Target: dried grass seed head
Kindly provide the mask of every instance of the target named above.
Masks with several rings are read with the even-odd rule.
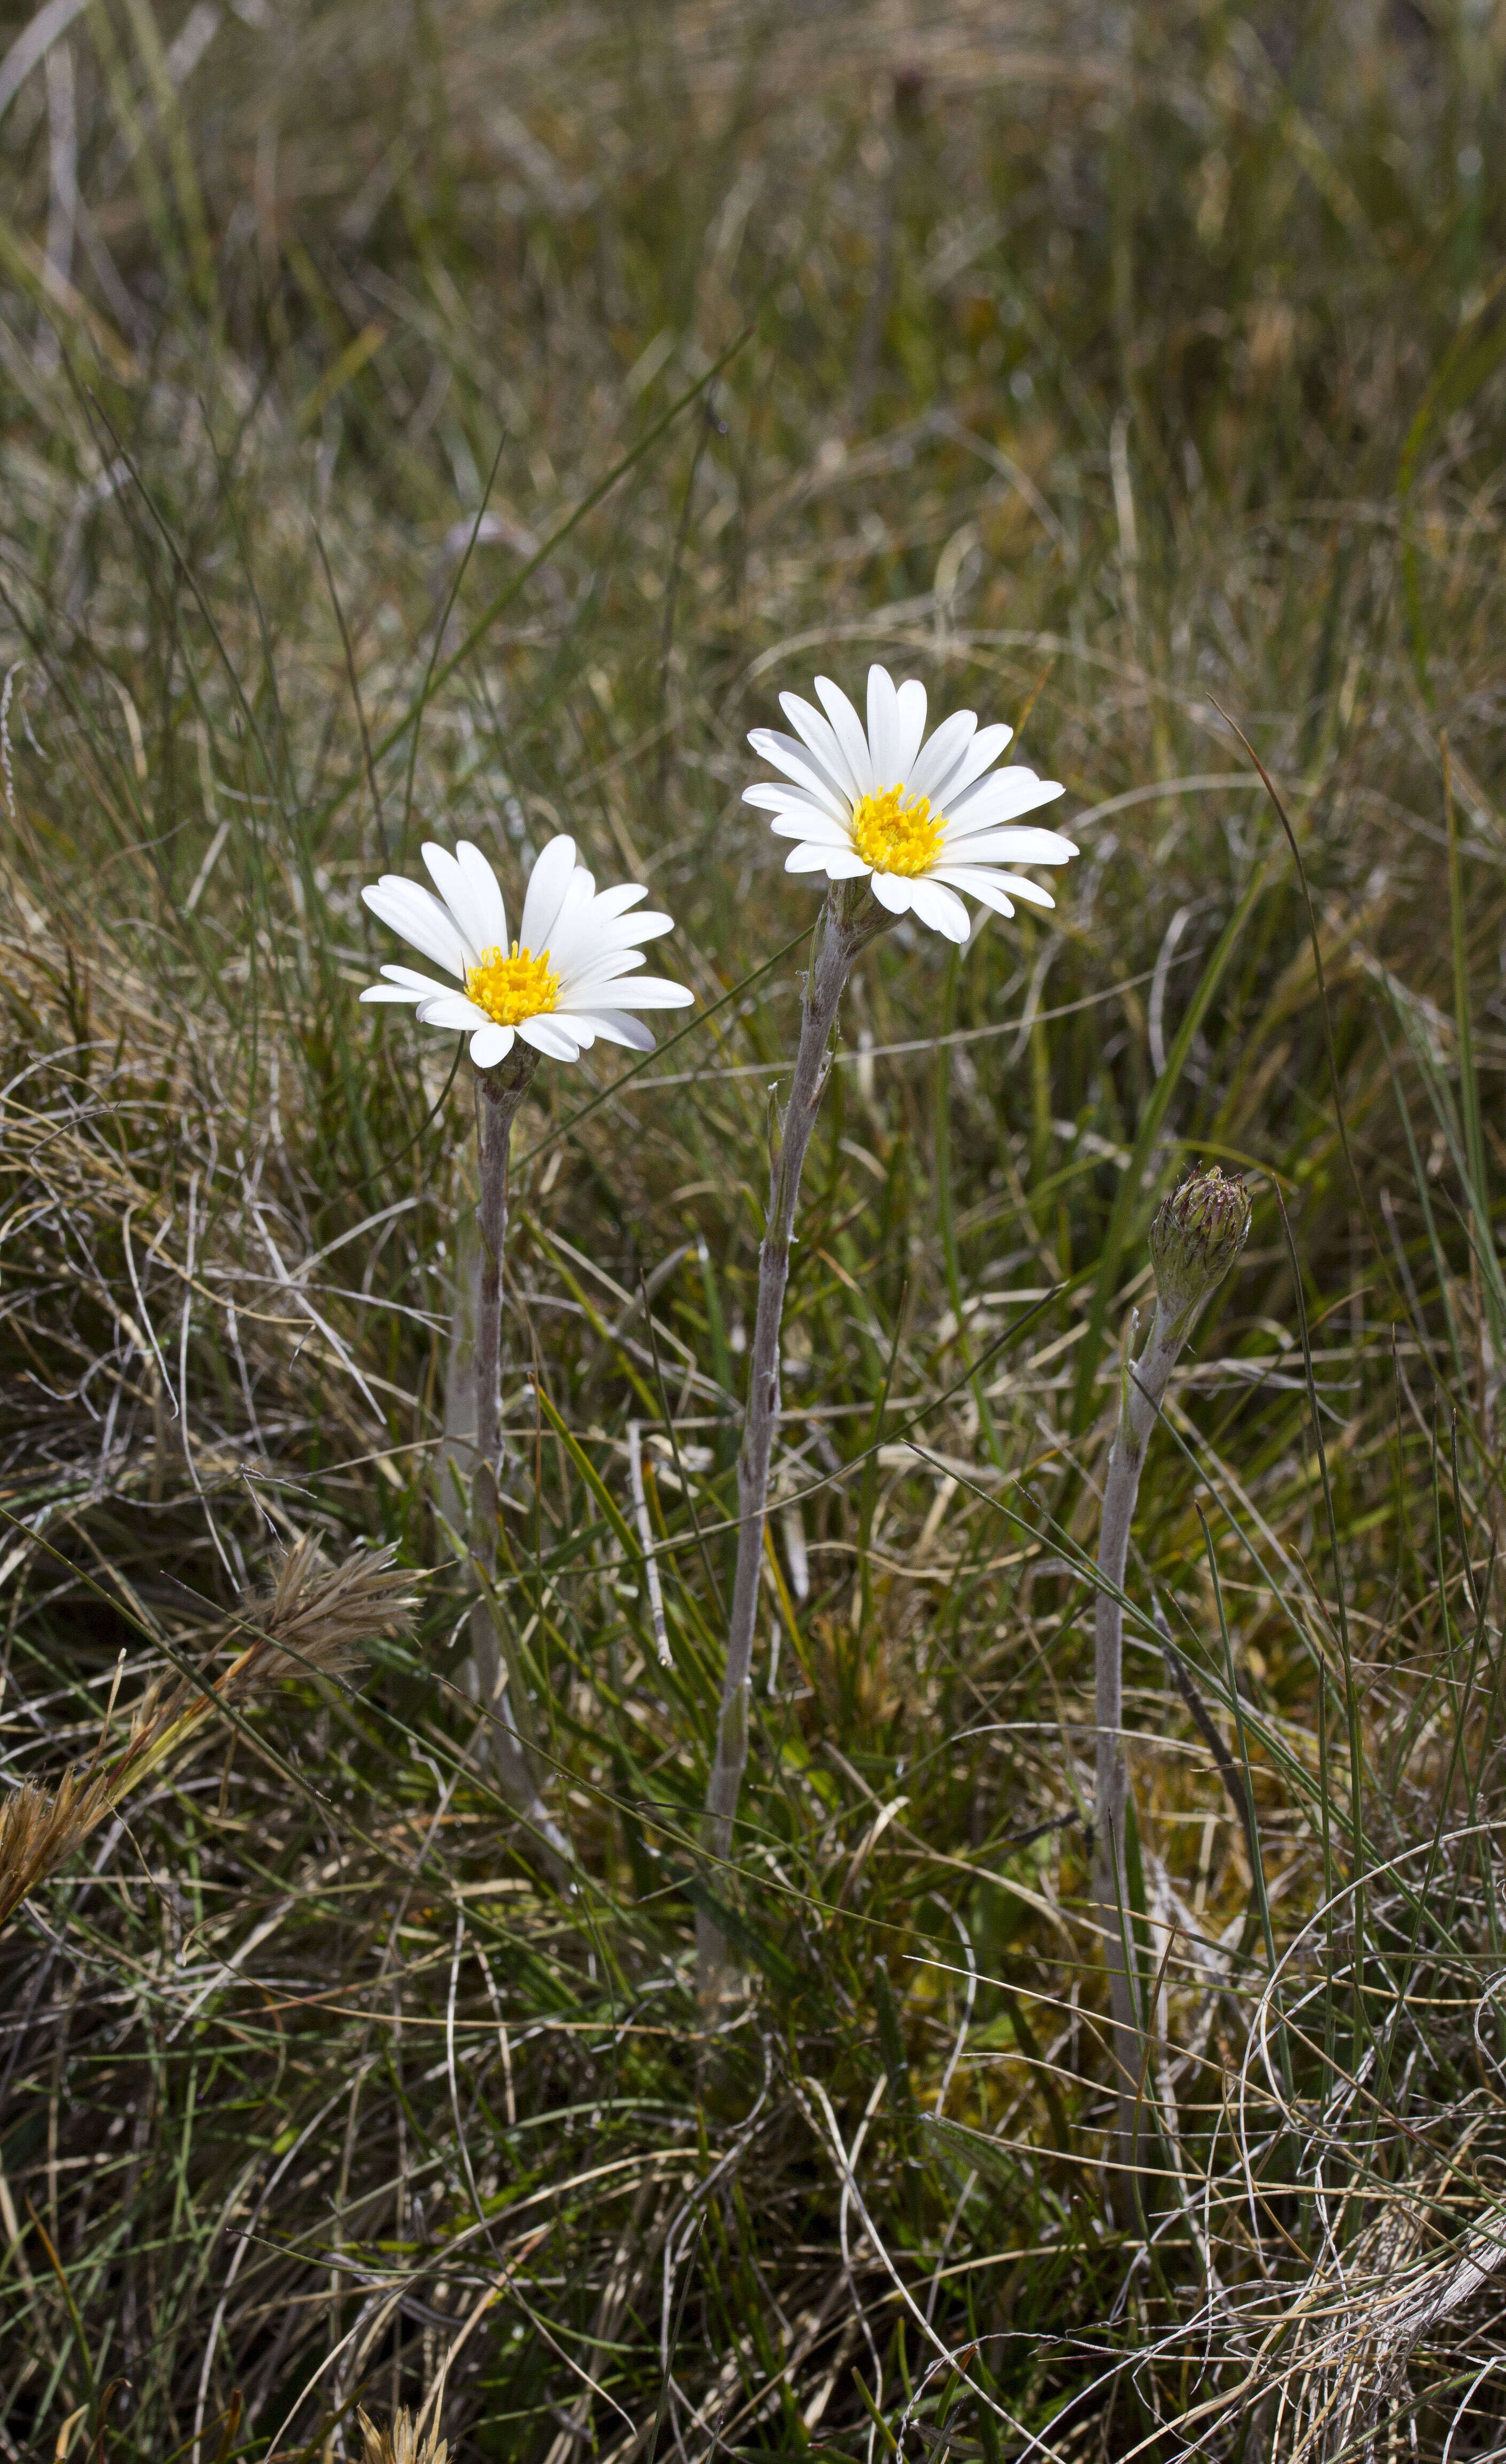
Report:
[[[273,1592],[251,1604],[247,1617],[255,1637],[268,1640],[271,1650],[257,1654],[255,1641],[246,1657],[241,1682],[258,1684],[289,1679],[301,1671],[339,1676],[359,1665],[365,1646],[376,1634],[395,1638],[410,1632],[417,1602],[409,1571],[396,1564],[393,1545],[373,1551],[357,1549],[337,1569],[326,1566],[311,1534],[304,1532],[284,1557]]]
[[[363,2409],[357,2410],[364,2440],[364,2464],[447,2464],[448,2443],[437,2435],[437,2429],[419,2439],[410,2412],[405,2407],[396,2412],[388,2426],[379,2431]]]
[[[0,1923],[4,1922],[27,1895],[72,1854],[109,1810],[113,1773],[94,1769],[81,1775],[70,1767],[53,1794],[27,1782],[12,1793],[0,1807]]]

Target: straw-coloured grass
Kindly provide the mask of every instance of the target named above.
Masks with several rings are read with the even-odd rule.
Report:
[[[1501,1526],[1502,374],[1499,28],[1478,11],[862,5],[201,7],[104,0],[58,29],[0,116],[0,1611],[5,1851],[28,1884],[0,1939],[0,2456],[341,2458],[443,2440],[455,2457],[703,2464],[733,2454],[1270,2459],[1487,2455],[1501,2443]],[[1012,719],[1081,849],[1052,914],[989,925],[961,956],[901,926],[856,970],[802,1182],[735,1854],[700,1845],[736,1563],[737,1473],[774,1102],[786,1100],[814,901],[745,806],[746,733],[820,668],[855,689],[875,655],[944,704]],[[476,1296],[471,1089],[439,1042],[357,1005],[377,958],[359,885],[466,835],[519,872],[555,829],[677,917],[663,961],[699,1000],[683,1042],[538,1075],[513,1133],[494,1627],[548,1835],[496,1784],[456,1492]],[[1123,1881],[1139,1992],[1138,2173],[1115,2166],[1105,1969],[1093,1891],[1093,1576],[1127,1322],[1149,1298],[1155,1207],[1194,1157],[1245,1177],[1254,1219],[1150,1434],[1124,1567],[1124,1702],[1137,1823]],[[747,1980],[708,2045],[692,1981],[698,1920]]]
[[[112,1759],[104,1760],[109,1713],[95,1755],[85,1771],[67,1769],[52,1793],[26,1781],[0,1807],[0,1925],[43,1879],[68,1859],[102,1820],[164,1764],[202,1738],[215,1709],[243,1706],[285,1679],[299,1675],[337,1679],[359,1665],[373,1637],[399,1638],[410,1632],[414,1600],[407,1573],[395,1565],[393,1549],[356,1553],[336,1570],[320,1565],[316,1545],[306,1532],[284,1553],[274,1587],[230,1622],[224,1640],[238,1646],[228,1666],[210,1676],[210,1665],[221,1653],[214,1645],[197,1671],[153,1682],[132,1714],[126,1745]]]

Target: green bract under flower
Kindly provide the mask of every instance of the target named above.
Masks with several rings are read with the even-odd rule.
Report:
[[[1242,1178],[1227,1178],[1217,1165],[1195,1170],[1159,1207],[1151,1226],[1150,1244],[1160,1303],[1174,1326],[1187,1322],[1229,1270],[1246,1243],[1252,1207]]]

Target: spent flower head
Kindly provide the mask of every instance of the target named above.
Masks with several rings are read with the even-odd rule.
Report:
[[[845,693],[825,676],[814,682],[825,715],[790,693],[780,697],[794,737],[761,728],[750,733],[752,748],[786,776],[746,788],[743,800],[773,814],[773,833],[795,841],[786,870],[823,872],[830,881],[867,877],[875,899],[896,916],[908,913],[960,944],[967,938],[971,920],[962,893],[1008,917],[1016,898],[1050,909],[1052,895],[1013,867],[1063,864],[1078,851],[1072,841],[1052,829],[1017,826],[1020,817],[1060,797],[1064,788],[1023,766],[995,767],[1013,732],[1005,724],[979,728],[973,711],[953,713],[925,739],[927,698],[923,685],[912,679],[897,687],[885,668],[875,664],[869,672],[867,729]]]
[[[490,1069],[506,1058],[518,1038],[539,1054],[572,1063],[599,1038],[641,1051],[653,1049],[653,1037],[634,1012],[687,1006],[695,996],[669,979],[639,976],[645,941],[675,929],[669,914],[628,913],[649,894],[642,886],[623,885],[598,892],[590,872],[577,863],[574,840],[561,834],[544,846],[528,880],[516,938],[509,939],[502,890],[482,849],[462,840],[453,853],[431,842],[421,851],[435,891],[391,874],[361,892],[369,910],[455,980],[445,984],[404,965],[383,965],[383,982],[362,991],[363,1002],[413,1002],[420,1024],[471,1034],[470,1055],[477,1068]]]
[[[1241,1177],[1227,1178],[1218,1165],[1196,1169],[1159,1206],[1151,1226],[1150,1244],[1160,1306],[1174,1338],[1185,1335],[1202,1304],[1227,1275],[1244,1247],[1251,1222],[1251,1203]]]

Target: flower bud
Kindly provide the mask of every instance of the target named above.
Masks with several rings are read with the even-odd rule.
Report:
[[[1196,1170],[1160,1205],[1151,1226],[1150,1243],[1160,1307],[1173,1338],[1185,1337],[1199,1308],[1225,1277],[1246,1244],[1252,1206],[1241,1178],[1227,1178],[1216,1165]]]

